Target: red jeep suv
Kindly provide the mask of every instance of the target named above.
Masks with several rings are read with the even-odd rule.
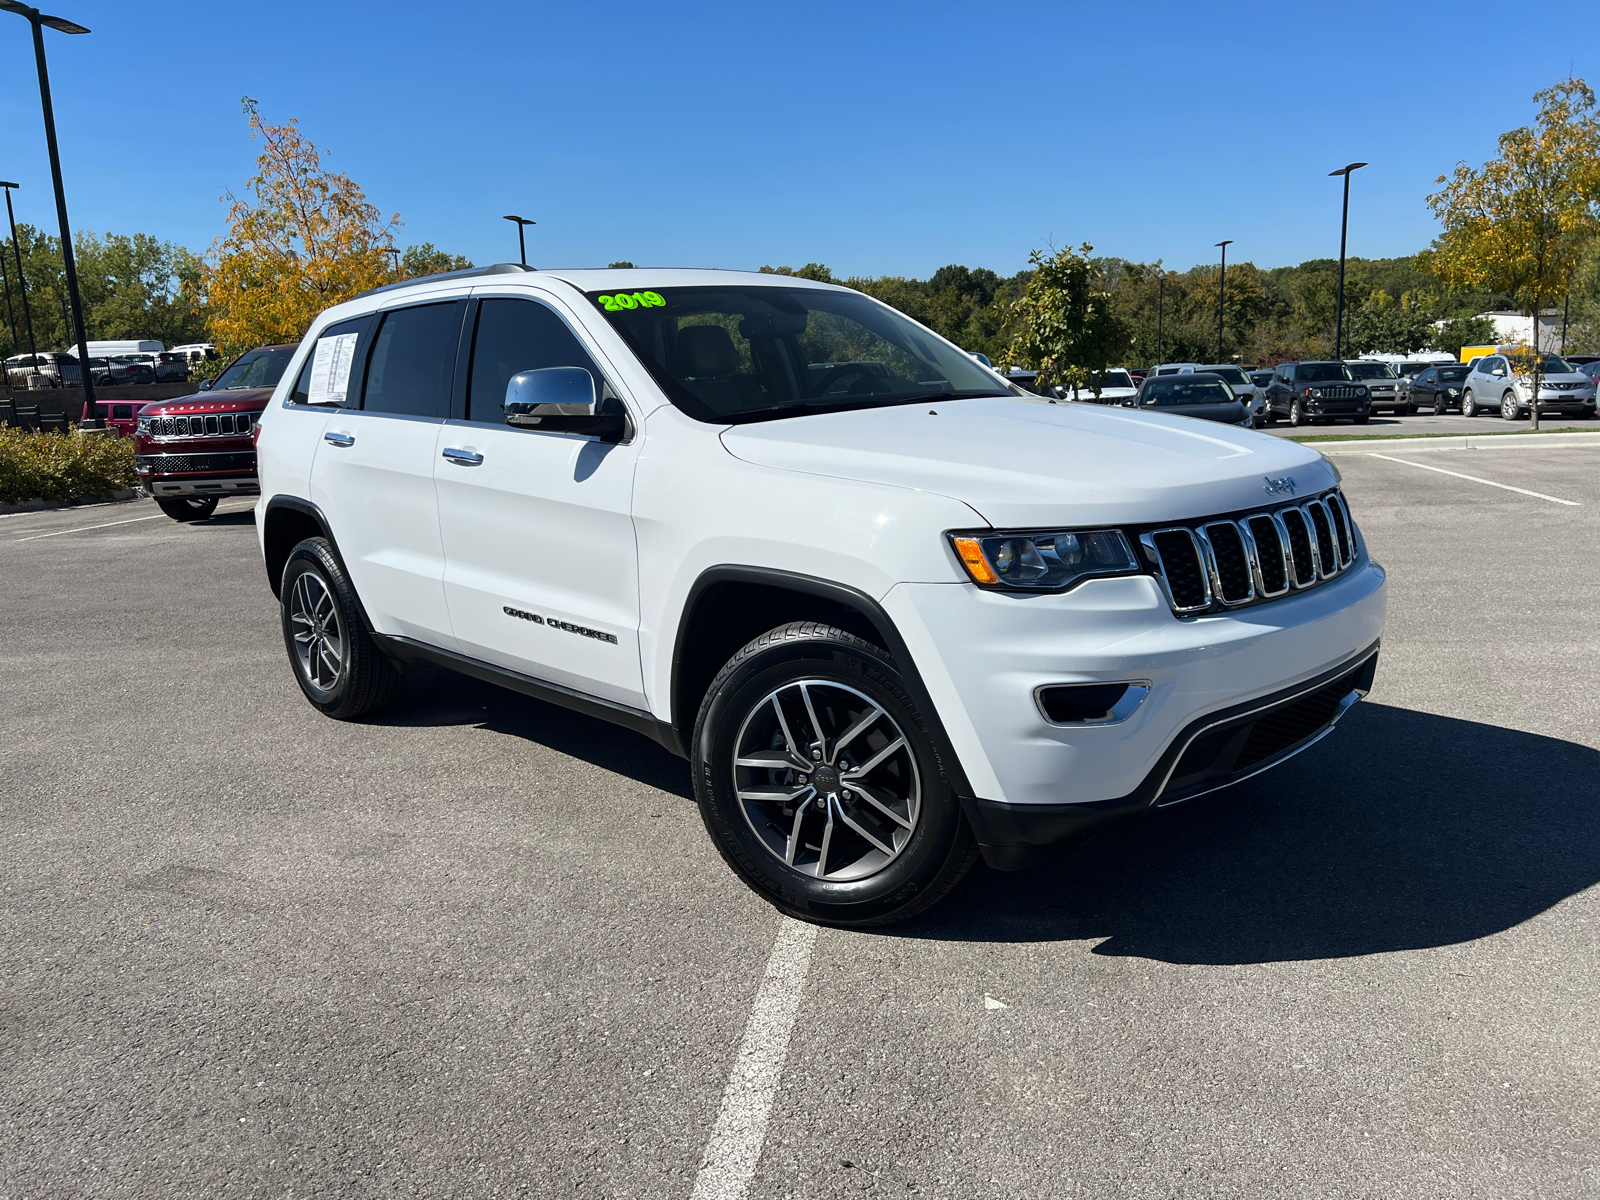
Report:
[[[210,517],[222,496],[259,494],[253,435],[256,421],[298,347],[292,344],[268,346],[252,350],[235,359],[212,384],[202,384],[200,394],[151,403],[140,409],[135,437],[135,466],[140,484],[172,519],[186,521]]]

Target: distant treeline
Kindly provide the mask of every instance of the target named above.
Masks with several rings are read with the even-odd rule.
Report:
[[[1346,353],[1410,352],[1428,348],[1456,351],[1493,335],[1490,322],[1473,320],[1476,314],[1513,305],[1507,296],[1446,291],[1432,272],[1431,253],[1384,259],[1346,259]],[[1329,356],[1333,352],[1338,269],[1337,259],[1313,259],[1299,265],[1262,270],[1249,262],[1227,265],[1222,358],[1256,364]],[[1131,333],[1130,365],[1150,365],[1158,361],[1217,361],[1219,266],[1198,266],[1182,272],[1112,257],[1093,259],[1114,308]],[[894,276],[837,278],[826,265],[812,263],[800,268],[763,266],[762,271],[840,283],[883,300],[965,348],[1004,363],[1011,333],[1007,326],[1007,307],[1027,286],[1028,270],[1005,278],[990,269],[944,266],[926,280]]]

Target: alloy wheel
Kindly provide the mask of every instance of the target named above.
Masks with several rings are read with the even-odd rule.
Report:
[[[897,859],[910,843],[919,821],[922,797],[919,772],[909,739],[883,707],[860,691],[834,681],[814,678],[788,682],[765,696],[747,714],[735,740],[732,763],[735,790],[744,819],[768,853],[798,873],[826,882],[854,881],[879,873]]]
[[[1508,391],[1502,396],[1501,413],[1503,419],[1514,422],[1517,418],[1517,403],[1514,393]]]
[[[291,590],[290,615],[297,661],[303,676],[313,688],[320,692],[331,692],[338,682],[343,668],[345,640],[341,618],[332,594],[323,579],[313,571],[305,571],[296,578]]]

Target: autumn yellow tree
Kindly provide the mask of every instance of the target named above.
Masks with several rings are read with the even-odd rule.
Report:
[[[247,181],[243,198],[226,191],[222,199],[229,204],[229,232],[216,243],[194,294],[209,303],[211,337],[227,355],[262,344],[298,342],[320,310],[393,279],[394,231],[401,223],[397,214],[386,221],[349,176],[322,169],[322,151],[300,131],[294,118],[281,126],[264,122],[254,99],[242,100],[253,138],[263,142],[256,173]]]
[[[1532,318],[1535,344],[1531,349],[1533,397],[1537,398],[1542,365],[1537,329],[1543,304],[1565,294],[1587,244],[1600,227],[1600,116],[1594,93],[1582,80],[1570,77],[1534,95],[1540,107],[1535,125],[1501,134],[1498,156],[1477,169],[1459,163],[1452,175],[1437,178],[1441,188],[1427,199],[1444,227],[1434,258],[1435,271],[1452,287],[1489,289],[1513,296]],[[1530,405],[1534,428],[1538,428],[1538,406]]]

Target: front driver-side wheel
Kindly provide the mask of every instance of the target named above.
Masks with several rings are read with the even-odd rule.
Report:
[[[392,703],[403,688],[403,674],[373,641],[354,591],[336,554],[324,538],[311,538],[297,544],[287,559],[280,586],[281,628],[295,678],[309,702],[327,716],[346,720],[368,715]]]
[[[1307,417],[1301,401],[1297,398],[1291,401],[1289,416],[1289,424],[1294,427],[1301,427],[1307,424]]]
[[[1503,419],[1509,421],[1517,421],[1519,414],[1516,396],[1511,390],[1507,390],[1502,396],[1501,407],[1501,414]]]
[[[1477,415],[1479,408],[1471,392],[1466,390],[1463,394],[1461,410],[1462,416],[1466,418],[1473,418]]]
[[[746,645],[726,664],[708,689],[694,728],[692,755],[695,792],[704,822],[722,856],[749,887],[780,909],[802,919],[844,926],[882,926],[924,911],[954,887],[979,854],[922,712],[887,652],[842,630],[812,621],[799,621],[771,630]]]
[[[213,514],[219,503],[219,498],[215,496],[205,497],[178,496],[157,499],[157,503],[161,511],[177,522],[186,522],[206,519]]]

